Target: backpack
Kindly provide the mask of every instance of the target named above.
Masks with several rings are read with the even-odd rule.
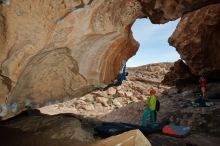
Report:
[[[155,110],[158,111],[160,110],[160,103],[158,99],[156,101],[156,106]]]

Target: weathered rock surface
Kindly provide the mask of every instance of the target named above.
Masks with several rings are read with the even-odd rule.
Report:
[[[169,72],[165,75],[163,80],[162,83],[162,84],[175,86],[179,87],[180,86],[185,86],[187,84],[191,84],[197,81],[198,83],[198,78],[194,75],[192,74],[190,68],[181,60],[177,60],[179,61],[176,61],[172,67],[171,67]]]
[[[112,80],[117,74],[121,68],[122,64],[122,60],[126,60],[136,53],[139,44],[133,38],[130,27],[137,18],[149,17],[154,23],[163,23],[178,18],[184,13],[218,1],[200,0],[193,1],[189,0],[165,0],[99,0],[77,0],[73,1],[63,0],[24,0],[1,0],[0,7],[0,75],[0,95],[1,111],[0,116],[4,119],[11,117],[24,110],[26,106],[34,108],[81,95],[90,92],[94,87],[99,86]]]
[[[11,1],[4,1],[0,6],[0,45],[0,49],[1,79],[0,83],[1,107],[1,117],[6,118],[10,117],[23,110],[25,106],[36,107],[45,105],[72,97],[76,97],[91,91],[96,86],[109,81],[116,76],[122,65],[121,61],[126,60],[137,52],[138,43],[133,39],[130,28],[132,23],[137,17],[142,16],[141,7],[140,3],[134,0],[125,1],[106,0],[86,1],[46,0],[42,1],[38,0],[34,2],[30,0],[25,1],[19,0],[13,0]],[[6,77],[10,82],[4,82]],[[6,105],[6,96],[8,100]]]
[[[164,78],[164,77],[170,70],[170,69],[173,65],[173,63],[154,63],[156,64],[151,64],[138,67],[130,68],[129,70],[129,74],[128,79],[132,81],[136,81],[148,83],[155,86],[159,85]]]
[[[145,12],[149,17],[153,23],[164,23],[168,21],[173,20],[177,18],[182,16],[183,13],[186,13],[204,6],[209,5],[207,4],[219,3],[219,0],[192,0],[194,1],[190,0],[137,0],[140,1],[143,6],[143,12]]]
[[[174,33],[169,39],[169,43],[175,47],[183,60],[184,60],[189,67],[191,71],[194,75],[204,75],[208,78],[213,79],[220,79],[220,48],[220,8],[220,4],[216,4],[214,5],[210,5],[202,8],[193,12],[188,13],[183,16]]]
[[[81,146],[89,143],[93,143],[96,139],[93,137],[91,129],[88,128],[77,119],[72,116],[63,115],[59,115],[53,116],[44,115],[36,111],[28,111],[29,114],[25,113],[19,116],[14,119],[0,123],[1,135],[0,133],[1,139],[1,145],[8,146],[14,146],[12,145],[21,146],[37,146],[41,145],[42,146],[51,145],[58,146],[63,145],[70,146],[74,145],[77,146]]]

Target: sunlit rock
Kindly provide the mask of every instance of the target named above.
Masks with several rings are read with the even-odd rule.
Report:
[[[115,145],[116,146],[116,145],[131,146],[151,146],[151,144],[147,138],[138,130],[130,130],[132,131],[125,132],[119,135],[113,136],[103,140],[97,141],[96,143],[87,145],[88,146],[111,146]]]
[[[203,75],[209,78],[214,79],[220,79],[220,40],[220,4],[216,4],[214,5],[210,5],[193,12],[188,13],[183,16],[175,31],[169,40],[170,44],[174,46],[177,50],[181,57],[186,63],[194,75]]]

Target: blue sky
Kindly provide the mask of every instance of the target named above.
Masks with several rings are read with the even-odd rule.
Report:
[[[134,56],[128,60],[127,65],[128,67],[132,67],[139,66],[152,63],[165,62],[173,62],[179,59],[180,57],[179,55],[173,47],[168,45],[168,39],[174,31],[179,20],[168,22],[170,23],[162,24],[152,24],[149,19],[137,19],[133,25],[132,28],[133,35],[136,40],[140,43],[140,47],[138,51],[135,56]]]

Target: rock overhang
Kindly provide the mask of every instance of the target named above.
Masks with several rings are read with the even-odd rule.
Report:
[[[34,1],[11,0],[9,4],[6,0],[0,6],[0,40],[1,46],[0,63],[1,65],[0,88],[1,117],[5,119],[13,116],[24,110],[28,107],[34,108],[57,102],[82,95],[91,91],[96,87],[109,82],[117,75],[121,68],[123,60],[127,60],[137,52],[139,44],[134,40],[131,30],[131,26],[137,18],[148,18],[154,23],[164,23],[181,17],[183,14],[218,1],[200,0],[193,1],[189,0],[111,0],[68,1],[64,0],[55,1],[51,0],[39,1]]]

